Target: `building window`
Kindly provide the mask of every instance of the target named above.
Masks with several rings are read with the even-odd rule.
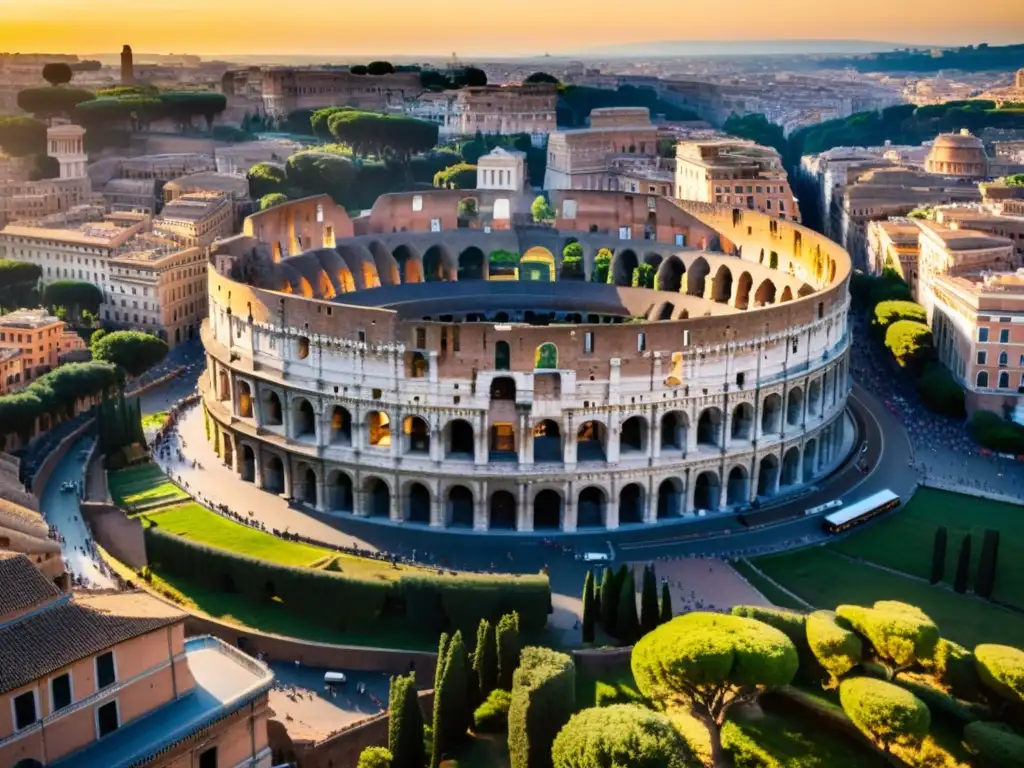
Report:
[[[422,211],[423,203],[423,199],[421,195],[414,195],[412,199],[412,211],[417,212]]]
[[[584,333],[584,353],[589,354],[593,353],[594,349],[594,333],[589,331]]]
[[[988,388],[988,371],[978,371],[976,379],[976,386],[980,388]]]
[[[646,348],[646,334],[643,332],[639,332],[637,335],[637,352],[644,352]]]
[[[120,725],[118,708],[116,698],[101,705],[96,708],[96,724],[97,738],[102,738],[117,730]]]
[[[689,346],[690,342],[690,330],[683,330],[683,346],[685,347]]]
[[[989,327],[978,327],[978,342],[987,342],[989,337]]]
[[[1006,351],[1001,351],[999,357],[999,361],[998,363],[1000,368],[1005,368],[1008,364],[1008,355]]]
[[[96,657],[95,661],[96,673],[96,681],[97,689],[102,689],[108,687],[116,682],[116,668],[113,651],[109,651]]]
[[[31,690],[14,697],[12,703],[14,711],[15,727],[16,731],[21,730],[30,726],[37,722],[38,716],[37,712],[36,691]]]
[[[50,680],[51,711],[56,711],[68,706],[72,703],[73,697],[71,679],[70,673],[65,673]]]
[[[1009,388],[1009,375],[1007,371],[1003,371],[999,373],[998,386],[1000,388]]]
[[[416,348],[422,349],[426,347],[426,330],[423,328],[416,328]]]
[[[983,350],[979,350],[977,353],[977,364],[981,365],[985,365],[987,362],[987,351]]]
[[[199,755],[198,768],[217,768],[217,747],[213,747],[206,750]]]
[[[1009,343],[1009,329],[1000,329],[1000,334],[999,339],[1000,343]]]

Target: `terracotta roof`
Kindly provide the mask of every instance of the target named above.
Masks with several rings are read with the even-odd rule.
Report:
[[[0,552],[0,622],[6,616],[23,611],[60,595],[60,590],[41,573],[25,555],[11,552]]]
[[[185,613],[142,592],[70,595],[38,611],[0,627],[0,694],[26,684],[81,659],[86,658],[123,642],[185,619]]]

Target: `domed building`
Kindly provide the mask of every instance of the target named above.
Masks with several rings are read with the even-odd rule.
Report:
[[[965,129],[958,133],[940,134],[935,140],[925,162],[927,172],[940,175],[967,178],[986,178],[989,174],[989,159],[986,154],[981,140]]]

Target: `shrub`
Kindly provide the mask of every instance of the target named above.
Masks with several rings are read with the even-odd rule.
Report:
[[[799,672],[801,679],[816,682],[820,679],[822,670],[809,646],[806,631],[806,615],[797,611],[781,608],[772,608],[761,606],[746,605],[733,607],[732,614],[752,618],[772,626],[785,634],[797,649],[800,666]]]
[[[433,747],[431,755],[431,767],[438,768],[443,757],[451,750],[458,747],[464,739],[472,718],[468,702],[468,665],[461,633],[457,631],[450,640],[443,633],[439,642],[438,661],[435,675],[433,721]]]
[[[551,766],[551,747],[558,733],[576,710],[576,673],[570,657],[547,648],[523,648],[523,654],[512,684],[512,695],[508,713],[508,749],[511,768],[546,768]]]
[[[366,748],[361,752],[358,763],[357,768],[391,768],[392,764],[392,758],[391,754],[385,747],[373,746]]]
[[[514,672],[519,665],[522,647],[519,632],[519,615],[515,612],[501,616],[496,628],[496,641],[498,660],[498,687],[508,690],[512,688]]]
[[[636,705],[620,704],[609,707],[585,709],[573,716],[557,735],[552,750],[553,768],[607,768],[611,766],[628,766],[632,768],[686,768],[686,744],[665,716]]]
[[[645,569],[642,583],[641,598],[640,629],[644,633],[648,632],[659,626],[659,608],[658,593],[655,569],[653,565],[647,565]]]
[[[473,715],[473,728],[476,733],[497,733],[506,732],[508,725],[508,715],[511,699],[511,693],[500,689],[493,689],[485,700],[475,711]]]
[[[808,616],[806,622],[807,642],[816,659],[835,681],[859,664],[863,653],[863,647],[861,639],[857,634],[841,624],[837,616],[831,611],[816,611]]]
[[[857,677],[842,681],[839,688],[841,705],[844,711],[859,730],[888,752],[894,745],[917,746],[927,734],[930,726],[930,713],[925,704],[910,692],[891,683],[866,677]]]
[[[973,653],[962,646],[943,638],[938,643],[933,657],[924,664],[939,683],[947,688],[960,699],[975,700],[980,697],[981,683],[976,667],[976,661]]]
[[[284,168],[270,163],[257,163],[250,168],[247,174],[250,196],[255,199],[261,199],[269,194],[278,193],[283,193],[287,190],[288,180]]]
[[[259,210],[262,211],[288,202],[288,197],[282,193],[277,192],[265,195],[259,199]]]
[[[653,266],[644,262],[635,268],[632,275],[631,287],[653,288],[655,281],[655,270]]]
[[[611,569],[606,567],[602,577],[600,592],[600,624],[603,630],[608,634],[614,635],[618,611],[619,589],[615,573]]]
[[[60,280],[47,285],[43,292],[43,300],[46,305],[57,307],[65,307],[71,316],[78,318],[82,311],[88,311],[94,315],[98,313],[100,305],[103,301],[103,293],[96,285],[87,282],[68,280]]]
[[[422,768],[426,758],[424,750],[424,725],[417,695],[414,672],[406,676],[396,676],[391,678],[389,695],[389,715],[388,748],[391,755],[391,768]]]
[[[531,213],[532,217],[535,222],[550,222],[556,220],[556,212],[542,194],[535,199],[531,205]]]
[[[1024,738],[1005,723],[976,722],[968,724],[964,729],[963,734],[964,742],[971,753],[978,758],[980,766],[984,768],[1024,768]]]
[[[433,179],[433,186],[439,188],[464,189],[475,189],[477,181],[477,166],[469,163],[459,162],[436,173]]]
[[[872,329],[882,333],[894,322],[898,320],[908,320],[923,324],[927,324],[927,312],[922,306],[913,301],[891,300],[885,300],[876,305],[872,314]]]
[[[632,644],[640,635],[640,624],[637,614],[635,581],[632,569],[629,569],[621,583],[618,604],[618,608],[614,636],[626,644]]]
[[[612,254],[610,250],[606,248],[601,248],[595,256],[594,266],[592,274],[592,282],[604,284],[608,282],[610,275],[610,266],[612,258]]]
[[[139,331],[116,331],[107,334],[90,347],[94,359],[108,361],[122,368],[131,376],[140,375],[164,359],[168,352],[168,344],[161,339]]]
[[[485,697],[496,687],[498,680],[498,659],[494,625],[486,618],[482,618],[478,626],[476,641],[473,658],[473,668],[477,676],[477,689],[480,696]]]
[[[887,327],[885,334],[885,345],[892,353],[902,367],[921,365],[934,355],[932,334],[931,330],[926,324],[909,320],[897,320]]]
[[[979,410],[974,413],[968,426],[968,430],[972,438],[979,444],[994,451],[1019,454],[1024,452],[1024,427],[1001,417],[997,414],[987,411]]]
[[[1024,702],[1024,651],[1013,647],[994,644],[982,644],[975,648],[974,654],[978,675],[983,685],[1003,699],[1016,703]]]
[[[987,599],[991,597],[995,579],[999,540],[999,531],[987,529],[984,534],[975,586],[975,592],[980,596]]]
[[[890,676],[923,660],[932,658],[939,640],[938,629],[932,620],[916,607],[895,601],[878,601],[870,608],[848,605],[839,605],[836,610],[837,615],[849,622],[856,631],[870,642],[876,660],[884,664],[889,669]]]
[[[588,569],[585,578],[583,594],[582,642],[586,643],[590,643],[594,642],[595,635],[596,607],[593,572]]]

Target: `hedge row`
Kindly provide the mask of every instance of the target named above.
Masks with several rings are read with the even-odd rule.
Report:
[[[508,742],[511,768],[550,768],[552,764],[552,746],[557,735],[576,710],[575,699],[575,669],[571,657],[546,648],[528,647],[523,650],[519,666],[514,675],[508,719]]]
[[[343,629],[368,628],[383,619],[397,620],[418,634],[432,634],[449,629],[474,630],[482,617],[495,622],[504,614],[517,611],[524,630],[538,631],[544,628],[551,605],[550,588],[546,575],[491,577],[466,574],[455,576],[421,574],[388,581],[377,578],[361,578],[328,571],[284,566],[202,545],[152,526],[144,530],[148,561],[157,570],[214,590],[236,592],[255,600],[280,599],[287,610],[299,616]]]

